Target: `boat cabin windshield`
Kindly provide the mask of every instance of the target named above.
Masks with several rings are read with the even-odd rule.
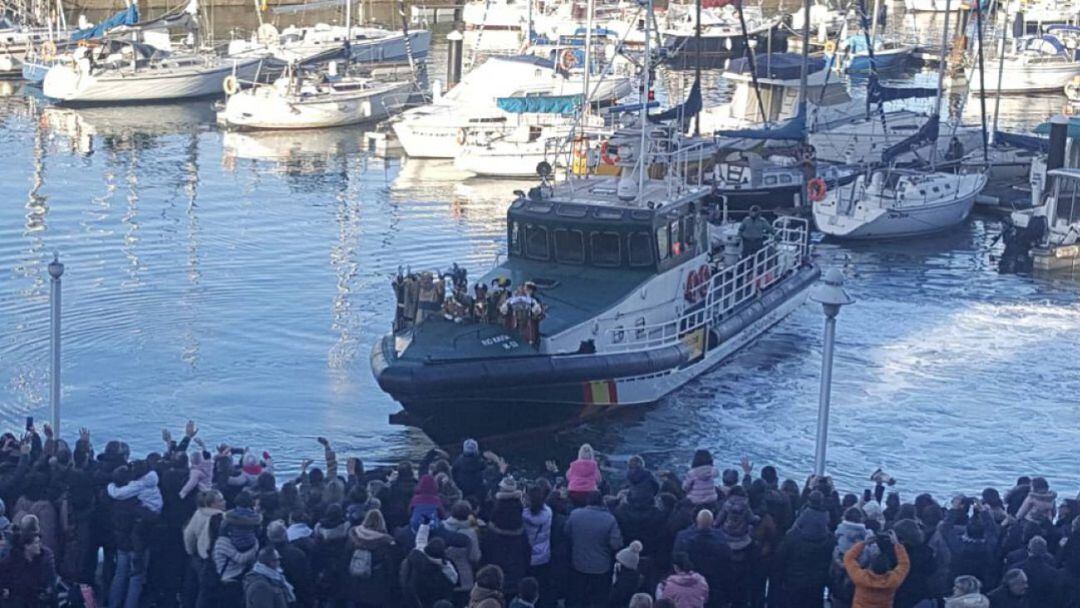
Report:
[[[546,262],[564,265],[661,271],[681,263],[697,254],[707,242],[705,236],[706,224],[695,205],[682,205],[677,208],[656,210],[565,203],[520,199],[512,205],[508,218],[509,256],[539,262]]]
[[[1080,176],[1073,177],[1060,176],[1056,178],[1054,207],[1052,217],[1047,218],[1051,226],[1066,226],[1080,223]]]

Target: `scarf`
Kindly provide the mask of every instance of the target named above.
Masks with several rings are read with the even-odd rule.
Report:
[[[286,579],[281,571],[273,569],[260,562],[256,562],[251,572],[264,576],[283,590],[286,597],[286,603],[291,604],[296,603],[296,598],[293,586]]]
[[[250,528],[231,525],[227,527],[227,536],[232,543],[236,550],[242,553],[249,551],[257,545],[257,539],[254,530]]]
[[[289,526],[286,532],[288,541],[291,542],[301,539],[310,537],[313,533],[312,529],[305,523],[295,523]]]

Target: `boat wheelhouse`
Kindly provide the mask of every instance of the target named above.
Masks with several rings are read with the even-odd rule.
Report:
[[[801,304],[820,271],[809,263],[809,230],[805,219],[781,218],[772,224],[774,236],[766,246],[742,256],[736,224],[717,225],[721,213],[705,199],[709,192],[691,146],[658,146],[644,170],[632,141],[620,145],[622,174],[612,178],[572,178],[557,185],[545,184],[519,195],[507,212],[508,256],[470,287],[457,270],[451,285],[429,273],[400,275],[395,282],[398,308],[393,331],[373,346],[372,368],[379,385],[403,405],[409,420],[440,440],[467,434],[491,436],[531,428],[568,425],[624,406],[652,404],[712,367],[781,320]]]

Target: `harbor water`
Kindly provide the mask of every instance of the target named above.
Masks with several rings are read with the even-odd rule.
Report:
[[[420,455],[433,445],[421,431],[388,423],[398,406],[377,387],[368,368],[370,347],[390,327],[394,306],[389,278],[401,268],[442,269],[457,261],[475,276],[504,252],[505,210],[522,182],[475,179],[454,171],[451,162],[376,158],[363,151],[363,128],[264,134],[222,133],[213,126],[212,101],[106,108],[58,108],[10,83],[0,108],[0,374],[0,425],[17,430],[27,415],[48,419],[48,263],[57,251],[65,265],[63,355],[64,435],[88,426],[98,444],[123,437],[137,454],[158,449],[160,429],[196,419],[206,440],[269,450],[286,469],[321,452],[313,438],[327,435],[340,450],[379,464]],[[828,469],[847,486],[881,465],[911,490],[981,489],[984,484],[1006,485],[1015,475],[1038,473],[1072,493],[1080,379],[1080,288],[1073,277],[1000,276],[990,258],[1001,223],[978,214],[961,228],[941,237],[889,244],[818,245],[821,263],[842,268],[857,303],[840,312],[835,367]],[[809,304],[733,359],[653,407],[498,448],[516,464],[533,467],[554,453],[565,459],[584,440],[618,463],[636,452],[658,467],[685,468],[695,447],[711,448],[722,465],[746,457],[802,481],[812,466],[823,315]],[[1039,123],[1065,103],[1060,96],[1005,98],[1001,122],[1013,126]],[[433,72],[444,70],[445,48],[440,42],[432,59]],[[672,91],[686,84],[686,75],[664,76]],[[970,103],[964,117],[977,120],[977,104]],[[727,94],[718,83],[711,96]]]

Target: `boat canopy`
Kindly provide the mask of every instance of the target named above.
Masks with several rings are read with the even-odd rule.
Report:
[[[1069,118],[1068,121],[1067,137],[1072,138],[1080,138],[1080,119],[1074,118]],[[1051,125],[1048,121],[1040,124],[1033,129],[1033,132],[1040,135],[1050,135]]]
[[[999,131],[995,131],[994,136],[994,141],[1005,144],[1012,147],[1038,152],[1049,152],[1049,141],[1047,138],[1021,134]]]
[[[756,77],[783,80],[789,80],[801,77],[803,61],[801,54],[793,53],[765,53],[754,55],[752,62],[750,57],[738,57],[730,60],[727,71],[738,74],[749,74],[754,70]],[[814,73],[823,70],[826,64],[826,59],[820,58],[807,58],[807,73]]]
[[[901,155],[923,147],[929,143],[936,142],[939,135],[939,126],[940,120],[938,116],[931,116],[925,124],[921,127],[912,135],[882,151],[882,162],[888,163],[894,160]]]
[[[776,126],[761,128],[754,128],[716,131],[716,135],[725,137],[766,140],[802,140],[806,135],[806,116],[801,107],[799,113],[794,117]]]
[[[497,105],[500,110],[516,114],[530,113],[545,114],[558,114],[567,115],[576,113],[582,105],[583,95],[565,95],[561,96],[542,96],[508,97],[497,98]]]
[[[937,88],[908,87],[888,87],[881,84],[876,74],[870,73],[867,92],[869,102],[880,104],[889,101],[912,98],[920,98],[933,97],[937,96],[938,92]]]
[[[137,3],[133,3],[125,9],[116,13],[107,19],[92,27],[75,31],[70,38],[75,41],[92,39],[101,37],[111,29],[122,26],[132,26],[139,22],[139,15]]]
[[[1052,55],[1069,55],[1066,47],[1058,37],[1048,34],[1028,37],[1020,41],[1020,47],[1022,51],[1035,51],[1043,54]],[[1048,46],[1050,51],[1046,50]]]

